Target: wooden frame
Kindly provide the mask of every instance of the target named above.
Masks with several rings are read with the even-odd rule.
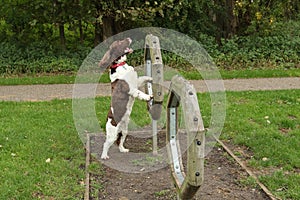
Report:
[[[190,83],[180,76],[175,76],[172,78],[167,106],[167,133],[168,151],[170,162],[172,176],[177,190],[178,198],[183,200],[192,198],[200,187],[202,185],[204,172],[204,163],[205,131],[202,119],[195,89]],[[178,138],[178,109],[180,104],[182,105],[182,109],[186,132],[187,132],[187,170],[185,175],[184,171]]]
[[[153,145],[153,155],[157,155],[158,148],[157,141],[157,120],[161,117],[162,104],[164,96],[162,87],[163,81],[163,66],[159,40],[157,37],[150,34],[146,36],[145,43],[145,53],[144,57],[145,63],[145,71],[147,76],[151,76],[153,79],[152,83],[147,83],[146,90],[147,94],[153,95],[153,100],[148,103],[148,108],[152,118]]]

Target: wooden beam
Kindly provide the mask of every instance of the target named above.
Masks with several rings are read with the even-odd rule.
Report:
[[[191,199],[196,193],[202,184],[203,183],[204,171],[205,130],[202,119],[195,89],[190,83],[180,76],[174,76],[171,81],[170,92],[167,105],[168,110],[167,125],[167,133],[168,151],[170,159],[171,172],[177,191],[179,199]],[[182,164],[179,142],[177,140],[178,129],[177,118],[177,110],[180,104],[182,105],[182,111],[184,119],[184,123],[187,134],[187,172],[185,175]],[[172,116],[175,114],[176,117]]]

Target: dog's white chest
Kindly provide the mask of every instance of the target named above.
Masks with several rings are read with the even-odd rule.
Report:
[[[128,65],[129,64],[124,64],[123,66],[119,66],[116,70],[116,72],[112,74],[110,72],[110,78],[111,82],[113,82],[117,79],[124,79],[122,80],[126,79],[124,77],[129,73],[127,72],[131,72],[135,70],[134,69],[133,67]]]

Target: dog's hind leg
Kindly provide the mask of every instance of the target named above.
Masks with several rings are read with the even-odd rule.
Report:
[[[119,148],[120,152],[127,153],[125,152],[129,152],[129,149],[127,149],[123,146],[126,138],[126,135],[122,134],[121,140],[120,141]]]
[[[124,146],[124,144],[126,137],[128,133],[128,123],[125,123],[122,128],[122,135],[120,139],[119,150],[124,153],[129,152],[129,149],[126,149]]]
[[[103,151],[101,157],[101,159],[109,159],[108,152],[109,149],[113,143],[117,140],[118,134],[118,129],[117,127],[112,125],[111,123],[111,119],[108,119],[107,123],[106,124],[106,140],[104,144],[103,145]]]

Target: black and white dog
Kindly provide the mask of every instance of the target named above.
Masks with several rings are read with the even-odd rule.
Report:
[[[99,67],[109,67],[110,69],[111,90],[112,90],[111,104],[110,109],[108,113],[106,125],[106,140],[103,146],[103,151],[101,157],[103,159],[109,159],[108,152],[111,145],[116,142],[119,146],[120,152],[129,152],[129,149],[124,148],[124,142],[128,133],[128,127],[129,119],[132,109],[134,103],[134,99],[137,98],[146,101],[151,101],[152,96],[146,94],[138,89],[141,86],[146,82],[152,81],[152,77],[144,76],[138,77],[136,72],[133,67],[128,65],[126,62],[127,58],[127,54],[131,53],[134,51],[129,47],[132,41],[130,38],[126,38],[126,39],[113,42],[110,46],[109,50],[105,54],[99,64]]]

